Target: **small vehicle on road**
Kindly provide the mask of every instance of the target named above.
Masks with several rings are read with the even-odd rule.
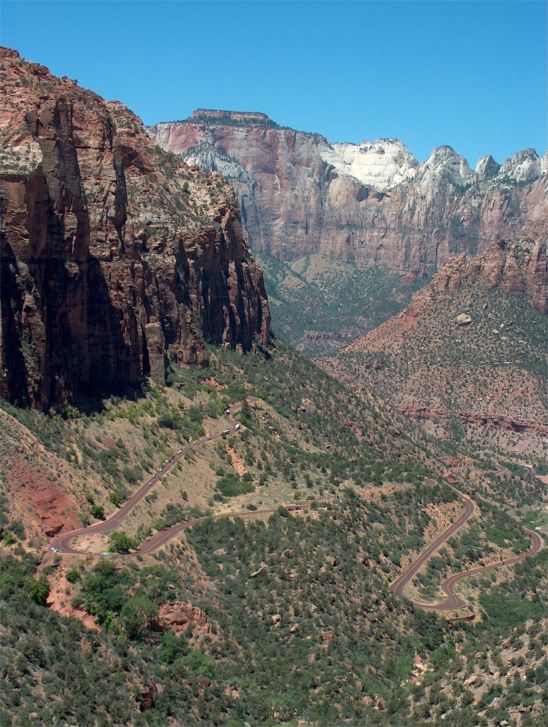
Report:
[[[238,431],[241,429],[241,424],[239,423],[238,422],[235,426],[235,430]]]
[[[228,429],[226,429],[222,431],[221,435],[222,437],[226,437],[230,432],[230,430]]]

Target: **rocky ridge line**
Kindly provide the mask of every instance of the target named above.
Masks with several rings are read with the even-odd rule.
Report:
[[[437,270],[449,258],[463,252],[474,255],[483,252],[491,240],[518,238],[532,226],[548,234],[548,156],[541,159],[533,149],[518,152],[500,165],[489,155],[479,160],[475,170],[449,146],[438,147],[422,165],[401,142],[389,138],[357,144],[332,144],[323,136],[251,121],[227,123],[225,118],[195,117],[179,122],[162,122],[149,129],[150,136],[163,148],[181,155],[188,163],[204,170],[218,170],[234,185],[241,207],[243,220],[252,247],[290,261],[314,252],[365,266],[384,266],[395,272],[417,275]]]

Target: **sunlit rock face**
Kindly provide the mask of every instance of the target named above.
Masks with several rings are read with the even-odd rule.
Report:
[[[148,130],[153,140],[163,148],[181,155],[189,164],[205,170],[217,170],[234,185],[240,204],[244,223],[251,246],[289,261],[314,252],[366,266],[383,265],[394,271],[420,275],[437,270],[449,257],[460,253],[477,254],[483,252],[491,240],[515,239],[544,216],[546,204],[546,158],[540,159],[534,150],[519,151],[500,166],[490,155],[479,160],[475,170],[449,146],[437,147],[422,165],[400,141],[388,138],[359,144],[331,143],[323,136],[278,126],[265,115],[200,110],[186,121],[161,123]]]
[[[16,403],[44,408],[61,408],[78,396],[121,391],[148,376],[163,381],[166,363],[171,359],[182,364],[206,364],[208,341],[245,350],[268,340],[270,316],[261,271],[248,253],[234,193],[220,175],[191,170],[181,160],[153,145],[140,120],[120,102],[107,102],[67,78],[54,78],[45,67],[23,61],[15,51],[0,49],[4,92],[0,97],[0,196],[2,204],[0,366],[0,394]]]

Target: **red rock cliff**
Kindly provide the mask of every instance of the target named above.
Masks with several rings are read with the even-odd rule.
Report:
[[[548,178],[544,161],[532,149],[516,153],[501,166],[490,157],[482,158],[473,172],[466,161],[447,146],[435,149],[427,161],[420,165],[401,142],[389,138],[361,144],[332,144],[322,136],[274,126],[229,123],[196,117],[186,121],[161,123],[148,130],[152,138],[165,149],[177,153],[203,169],[217,169],[234,184],[252,247],[290,261],[312,252],[357,263],[361,266],[381,265],[400,273],[434,272],[449,258],[463,252],[474,255],[483,252],[491,239],[516,239],[531,226],[548,228]]]
[[[256,342],[265,344],[269,335],[269,311],[261,271],[248,253],[233,192],[219,175],[196,172],[152,144],[139,119],[120,103],[106,101],[67,78],[56,78],[43,66],[22,61],[15,51],[0,49],[3,94],[0,98],[1,295],[0,394],[15,402],[47,408],[63,406],[78,394],[120,391],[149,375],[163,380],[166,360],[172,359],[184,364],[207,364],[206,341],[249,350]]]

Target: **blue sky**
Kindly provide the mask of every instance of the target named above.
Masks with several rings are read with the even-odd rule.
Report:
[[[332,141],[356,141],[381,137],[400,137],[421,160],[437,145],[449,144],[475,164],[479,156],[490,152],[500,161],[518,149],[533,146],[541,153],[547,148],[547,11],[545,2],[459,0],[359,2],[168,2],[51,2],[1,1],[0,43],[18,49],[25,58],[45,64],[57,75],[68,75],[103,96],[123,100],[148,123],[184,118],[196,107],[264,111],[281,124],[326,135]]]

